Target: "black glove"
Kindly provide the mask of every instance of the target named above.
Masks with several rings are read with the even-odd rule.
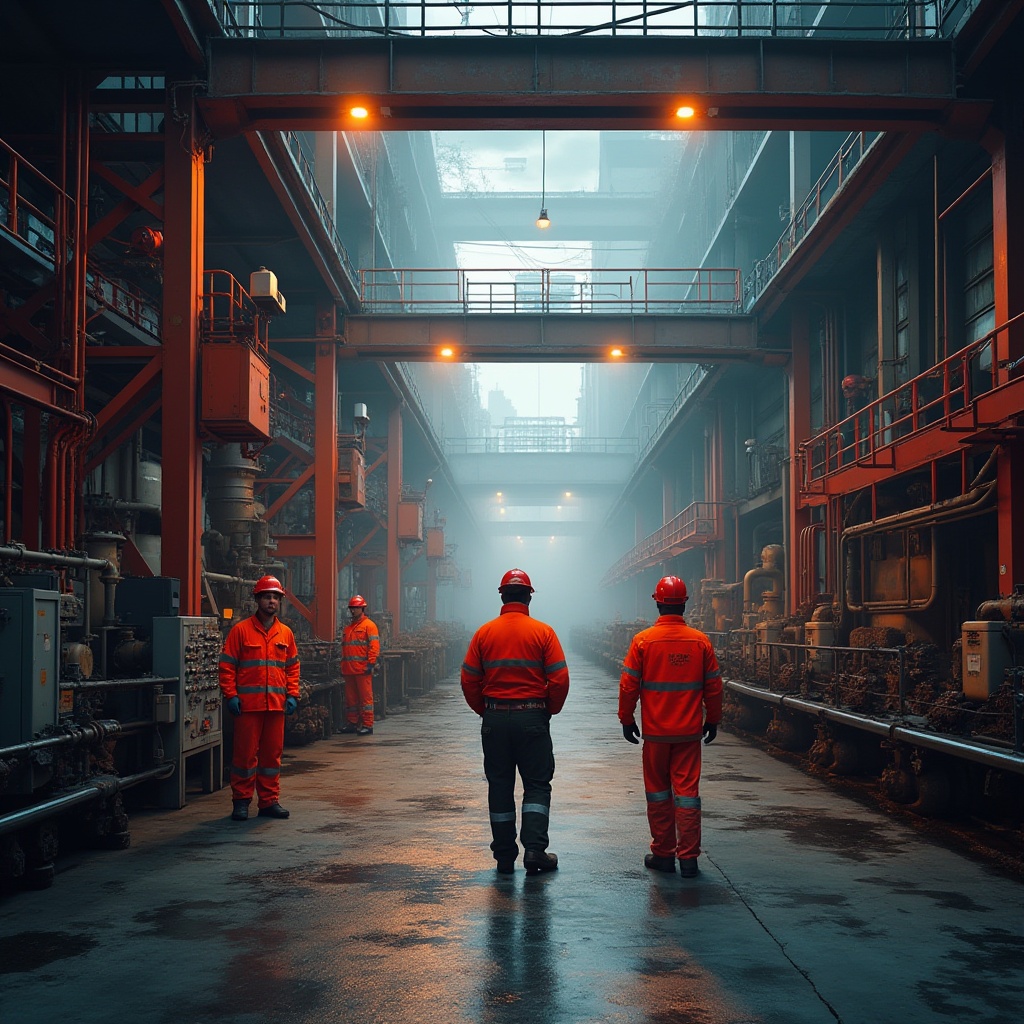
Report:
[[[704,738],[704,743],[708,744],[715,740],[717,736],[717,732],[718,728],[717,724],[705,723],[702,731]]]
[[[298,704],[297,698],[290,696],[286,697],[285,711],[286,715],[291,715],[296,711]]]
[[[622,730],[623,736],[629,743],[638,744],[639,742],[640,731],[635,723],[622,724]]]
[[[232,715],[237,717],[241,715],[242,713],[240,698],[237,695],[228,699],[226,703],[229,711]]]

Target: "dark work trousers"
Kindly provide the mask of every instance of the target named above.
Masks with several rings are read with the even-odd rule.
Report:
[[[488,781],[488,803],[492,837],[491,847],[495,860],[515,859],[517,855],[515,787],[517,769],[523,783],[522,823],[520,837],[524,849],[542,852],[549,846],[548,828],[552,780],[555,768],[548,712],[542,709],[487,710],[483,714],[481,731],[485,774]]]

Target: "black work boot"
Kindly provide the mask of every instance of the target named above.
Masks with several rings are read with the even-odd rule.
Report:
[[[648,869],[671,873],[675,873],[675,859],[673,856],[663,857],[649,852],[644,859],[644,864]]]
[[[274,803],[259,809],[258,815],[268,817],[279,819],[285,819],[290,816],[290,812],[282,807],[279,803]]]
[[[699,873],[697,858],[691,858],[689,859],[680,859],[679,866],[681,876],[685,878],[695,878]]]
[[[524,854],[524,866],[528,875],[532,875],[557,870],[558,866],[558,859],[556,854],[528,849]]]
[[[358,725],[354,723],[346,723],[343,727],[336,731],[340,732],[338,733],[351,734],[358,732]]]
[[[248,819],[249,815],[249,802],[241,800],[233,800],[233,810],[231,816],[232,820],[239,821],[244,821]]]

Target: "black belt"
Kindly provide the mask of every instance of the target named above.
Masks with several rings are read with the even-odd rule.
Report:
[[[538,699],[530,700],[507,700],[485,699],[484,704],[486,710],[510,711],[529,710],[547,710],[547,706],[546,701]]]

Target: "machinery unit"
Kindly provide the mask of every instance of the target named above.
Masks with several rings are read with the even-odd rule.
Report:
[[[270,373],[268,361],[250,346],[238,343],[205,343],[202,347],[202,393],[201,418],[204,426],[217,437],[226,441],[247,441],[268,440],[270,436]]]
[[[337,476],[339,505],[347,508],[364,507],[366,500],[365,462],[362,451],[355,446],[341,446],[339,450],[339,456]]]
[[[426,557],[429,559],[443,559],[445,556],[445,538],[444,529],[437,527],[428,527],[426,533]]]
[[[962,624],[962,686],[964,696],[970,700],[987,700],[1004,682],[1006,670],[1013,667],[1015,646],[1011,639],[1011,632],[1021,636],[1022,631],[1001,621],[967,621]]]
[[[803,625],[807,643],[810,649],[807,660],[809,665],[826,672],[833,672],[835,665],[834,652],[817,650],[819,648],[835,646],[836,625],[832,622],[824,621],[809,621]]]
[[[115,605],[117,618],[122,625],[134,627],[145,636],[151,636],[153,618],[177,615],[180,607],[180,580],[169,577],[122,578],[116,590]]]
[[[57,724],[58,680],[58,661],[60,653],[59,614],[60,597],[57,592],[32,589],[10,588],[0,590],[0,748],[25,743]]]
[[[423,504],[419,502],[399,501],[397,508],[397,514],[398,539],[402,542],[422,542],[424,538],[424,525]]]
[[[218,663],[223,641],[217,617],[174,616],[153,618],[153,671],[157,676],[178,678],[177,692],[156,694],[154,717],[167,725],[163,730],[165,758],[177,760],[177,768],[172,776],[159,784],[159,806],[178,809],[186,804],[187,761],[200,757],[203,792],[214,792],[223,786],[222,710],[218,676]]]

